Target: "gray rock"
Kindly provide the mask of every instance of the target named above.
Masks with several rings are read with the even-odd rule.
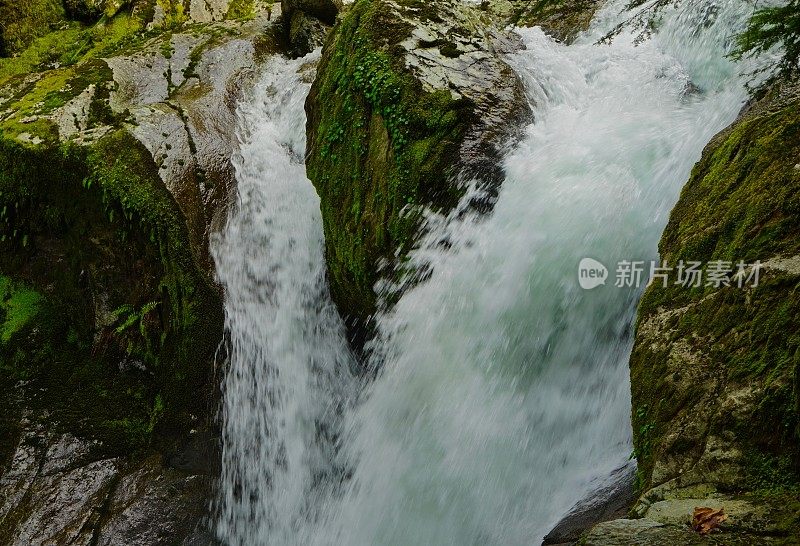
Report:
[[[231,0],[190,0],[189,5],[189,14],[191,19],[196,22],[204,23],[223,20],[227,12]]]
[[[206,511],[210,479],[204,476],[190,475],[162,467],[158,456],[147,461],[139,468],[121,479],[108,501],[109,516],[97,533],[97,546],[116,546],[122,544],[130,546],[151,546],[175,544],[175,538],[190,535]]]
[[[469,128],[462,144],[460,170],[466,175],[502,180],[502,173],[498,164],[499,155],[525,121],[530,120],[531,110],[516,74],[498,53],[508,53],[522,46],[514,37],[500,32],[489,25],[479,10],[460,2],[438,2],[439,9],[437,18],[430,19],[405,12],[398,12],[399,18],[413,29],[411,35],[400,44],[406,51],[405,60],[409,69],[429,92],[448,91],[454,99],[466,99],[475,106],[474,121]]]
[[[0,480],[0,539],[5,539],[9,544],[24,546],[39,544],[90,544],[92,534],[88,529],[97,518],[106,495],[111,487],[120,467],[119,461],[114,459],[91,460],[90,452],[93,446],[70,435],[52,435],[39,426],[33,426],[24,432],[18,444],[10,465]]]
[[[288,23],[289,27],[288,33],[293,55],[298,57],[306,55],[318,47],[322,46],[330,28],[320,20],[309,16],[303,11],[299,10],[295,10],[291,15]]]
[[[203,529],[198,526],[206,512],[213,475],[218,471],[218,454],[216,441],[207,434],[192,434],[180,449],[170,456],[170,464],[165,465],[162,455],[154,455],[130,470],[121,459],[98,459],[94,453],[98,446],[67,434],[50,434],[43,426],[26,423],[26,429],[22,434],[10,463],[0,479],[0,542],[16,546],[60,544],[118,546],[142,546],[169,545],[186,540],[201,544]]]
[[[576,542],[583,533],[599,522],[607,521],[624,516],[637,498],[634,490],[635,464],[631,463],[617,470],[605,481],[608,485],[600,488],[585,499],[576,504],[569,512],[544,538],[543,545],[553,545]]]
[[[131,123],[128,129],[150,152],[159,168],[159,173],[187,219],[194,253],[210,272],[212,264],[208,249],[210,231],[223,225],[234,174],[231,159],[238,145],[235,135],[237,103],[251,83],[256,63],[256,44],[263,40],[266,29],[273,24],[263,11],[255,20],[245,23],[231,22],[219,23],[220,37],[206,30],[202,33],[179,33],[172,35],[167,45],[158,37],[134,53],[105,59],[113,72],[115,88],[110,97],[110,106],[114,112],[129,115]]]

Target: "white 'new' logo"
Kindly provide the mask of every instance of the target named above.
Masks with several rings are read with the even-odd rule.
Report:
[[[579,283],[582,289],[591,290],[601,285],[605,285],[608,277],[608,269],[600,262],[591,258],[583,258],[579,265]]]

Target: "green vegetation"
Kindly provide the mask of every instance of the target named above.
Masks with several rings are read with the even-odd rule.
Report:
[[[62,22],[58,28],[32,39],[28,47],[12,57],[0,59],[0,85],[9,83],[12,78],[56,66],[69,67],[82,61],[106,56],[128,45],[140,35],[145,26],[141,20],[123,11],[111,19],[104,19],[97,23],[88,27],[78,22]]]
[[[27,0],[23,1],[5,1],[0,4],[0,57],[11,56],[25,49],[33,40],[50,32],[56,24],[64,18],[64,10],[60,0]]]
[[[780,63],[780,69],[785,74],[793,74],[797,72],[800,55],[800,0],[791,0],[785,5],[758,9],[751,19],[746,30],[738,38],[738,47],[733,56],[739,58],[746,56],[754,56],[767,51],[776,46],[783,46],[784,54]]]
[[[315,128],[309,136],[308,172],[321,197],[332,289],[334,297],[345,315],[365,323],[378,305],[372,288],[377,279],[376,263],[393,263],[413,246],[422,205],[445,209],[457,203],[458,193],[448,182],[465,129],[472,118],[470,102],[453,100],[448,92],[427,93],[406,70],[403,57],[394,51],[411,30],[386,13],[389,8],[378,2],[359,0],[353,6],[326,47],[309,103],[309,126]],[[435,5],[428,5],[428,11],[437,9]]]
[[[158,5],[161,7],[164,13],[164,21],[163,26],[166,28],[175,28],[185,23],[188,19],[188,15],[185,10],[184,0],[156,0]]]
[[[101,59],[89,59],[78,65],[46,72],[33,84],[24,86],[19,94],[5,103],[5,107],[12,109],[14,113],[0,123],[0,134],[5,138],[19,138],[21,134],[37,138],[44,142],[54,144],[58,142],[58,132],[54,122],[44,117],[79,95],[92,84],[98,85],[98,89],[89,108],[88,128],[113,122],[115,117],[108,106],[107,100],[109,95],[108,84],[113,79],[111,69]]]
[[[630,456],[631,460],[643,461],[650,460],[652,456],[653,433],[656,425],[648,420],[649,407],[645,405],[638,408],[633,414],[633,419],[635,424],[637,441],[634,449]],[[635,483],[636,490],[642,490],[644,484],[646,480],[643,472],[643,468],[637,468]]]
[[[34,290],[23,286],[18,286],[8,277],[0,276],[0,333],[0,342],[7,343],[11,340],[13,336],[29,326],[38,314],[42,296]]]

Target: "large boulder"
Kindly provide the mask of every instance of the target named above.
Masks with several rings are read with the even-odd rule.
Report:
[[[307,102],[308,130],[307,172],[320,194],[332,296],[355,333],[362,337],[380,302],[373,286],[384,275],[400,281],[396,268],[416,242],[423,208],[447,211],[457,204],[465,187],[459,182],[472,177],[479,178],[489,195],[503,177],[498,163],[501,148],[531,112],[520,82],[498,53],[513,46],[493,28],[491,19],[477,6],[452,0],[427,3],[358,0],[346,13],[327,42],[316,79]],[[491,197],[479,206],[490,207]]]
[[[691,261],[731,263],[730,286],[689,288],[656,283],[648,289],[641,303],[631,368],[635,439],[642,486],[666,494],[668,490],[705,485],[724,490],[787,486],[800,480],[800,368],[800,339],[790,333],[800,319],[800,300],[796,294],[800,277],[800,199],[800,167],[796,164],[800,145],[800,95],[797,88],[786,85],[772,91],[708,145],[674,209],[660,244],[661,258],[672,264]],[[749,264],[762,262],[758,281],[735,278],[740,260],[747,264],[742,277],[754,274]]]

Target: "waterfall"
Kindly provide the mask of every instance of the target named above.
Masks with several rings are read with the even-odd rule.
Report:
[[[235,162],[239,197],[224,233],[212,244],[219,279],[225,289],[226,327],[229,337],[229,367],[223,386],[223,454],[217,531],[220,539],[231,545],[291,543],[297,525],[315,518],[316,497],[328,497],[342,473],[336,446],[342,417],[355,386],[349,372],[351,361],[343,325],[327,293],[323,253],[324,246],[318,196],[304,174],[305,128],[304,102],[310,87],[318,54],[291,62],[277,57],[270,61],[253,98],[239,107],[241,151]]]
[[[225,290],[231,355],[224,387],[224,450],[217,531],[225,544],[470,545],[536,544],[560,517],[614,470],[627,463],[631,450],[628,362],[637,300],[643,287],[616,288],[612,281],[589,292],[578,285],[578,263],[587,256],[603,262],[613,274],[619,260],[657,260],[657,242],[679,193],[707,141],[734,119],[746,98],[744,69],[725,58],[753,7],[740,0],[688,0],[663,8],[657,29],[637,46],[637,33],[626,28],[608,45],[597,41],[628,18],[627,0],[612,0],[597,16],[591,28],[570,45],[553,42],[539,28],[519,30],[528,48],[507,59],[524,83],[536,117],[521,141],[505,159],[506,178],[493,214],[481,218],[459,210],[447,217],[430,216],[425,236],[411,263],[432,268],[430,278],[405,293],[392,311],[380,317],[372,352],[381,362],[381,373],[370,383],[353,378],[342,326],[325,290],[322,232],[318,199],[304,173],[304,102],[315,59],[271,60],[253,98],[240,107],[241,157],[237,158],[238,204],[213,251]]]

